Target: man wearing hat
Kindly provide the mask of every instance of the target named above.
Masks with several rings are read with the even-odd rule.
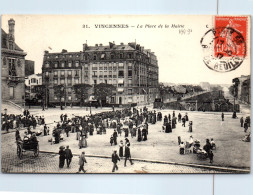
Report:
[[[119,159],[120,162],[120,159],[118,155],[117,154],[117,150],[114,150],[113,155],[112,153],[112,157],[113,167],[112,172],[115,172],[115,168],[117,171],[118,169],[117,163]]]
[[[84,163],[88,163],[87,162],[85,158],[85,152],[83,151],[79,157],[79,167],[80,165],[79,170],[77,173],[80,173],[82,170],[85,174],[86,171],[84,169]]]
[[[129,160],[132,166],[134,163],[133,163],[131,158],[130,147],[130,143],[127,143],[125,147],[125,161],[124,165],[126,168],[126,164],[127,160]]]

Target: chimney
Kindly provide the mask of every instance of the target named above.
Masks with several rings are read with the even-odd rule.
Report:
[[[121,41],[120,45],[124,45],[123,41],[122,43]]]
[[[95,44],[96,47],[98,47],[98,44]]]
[[[48,54],[50,52],[46,50],[45,49],[44,54]]]
[[[62,53],[67,53],[67,50],[66,49],[62,49]]]
[[[100,43],[99,46],[103,46],[104,45]]]
[[[11,18],[12,19],[8,20],[9,30],[9,35],[11,35],[14,41],[14,33],[15,25],[15,21]]]

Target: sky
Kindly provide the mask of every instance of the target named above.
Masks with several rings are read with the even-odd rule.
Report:
[[[44,51],[47,50],[51,53],[55,52],[59,52],[63,49],[74,52],[78,51],[82,51],[82,44],[87,42],[90,47],[101,43],[105,46],[114,41],[116,44],[134,42],[142,46],[146,49],[151,49],[157,56],[159,68],[159,82],[180,83],[198,84],[200,82],[208,82],[214,84],[231,84],[233,78],[250,74],[250,57],[248,53],[241,66],[233,71],[224,73],[216,72],[207,68],[203,61],[204,53],[199,41],[207,31],[213,27],[213,16],[158,16],[112,16],[108,15],[102,16],[74,15],[70,16],[62,15],[4,15],[2,18],[2,27],[8,34],[8,20],[12,17],[15,21],[15,38],[16,42],[27,54],[26,59],[35,61],[35,73],[41,73]],[[129,28],[94,28],[98,24],[122,24],[130,26]],[[181,28],[172,28],[172,24],[181,26]],[[83,28],[83,25],[88,25],[89,28]],[[170,28],[165,28],[166,24]],[[136,28],[142,26],[142,28]]]

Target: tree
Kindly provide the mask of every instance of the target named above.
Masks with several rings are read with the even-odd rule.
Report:
[[[73,87],[73,88],[75,92],[76,97],[80,100],[80,105],[81,107],[84,102],[84,100],[88,98],[88,90],[91,89],[92,86],[88,84],[75,84]]]
[[[54,86],[54,95],[58,98],[60,99],[60,108],[62,108],[62,104],[61,99],[64,97],[65,93],[64,85],[58,85]]]
[[[106,100],[106,97],[111,97],[114,93],[116,89],[116,87],[110,84],[102,83],[95,85],[94,88],[94,95],[97,100],[99,100],[101,106],[102,108],[102,100]]]

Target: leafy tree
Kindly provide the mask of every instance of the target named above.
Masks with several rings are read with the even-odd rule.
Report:
[[[88,92],[91,88],[92,86],[88,84],[75,84],[73,87],[73,88],[75,92],[76,97],[80,100],[80,105],[81,107],[84,102],[84,100],[88,98]]]
[[[116,89],[116,87],[110,84],[102,83],[95,85],[94,88],[94,95],[97,100],[99,100],[99,101],[102,108],[102,100],[105,100],[107,96],[108,97],[111,97],[114,93]]]
[[[62,104],[61,99],[64,97],[65,93],[64,85],[58,85],[54,86],[53,90],[54,88],[54,95],[58,98],[60,99],[60,107],[62,107]]]

